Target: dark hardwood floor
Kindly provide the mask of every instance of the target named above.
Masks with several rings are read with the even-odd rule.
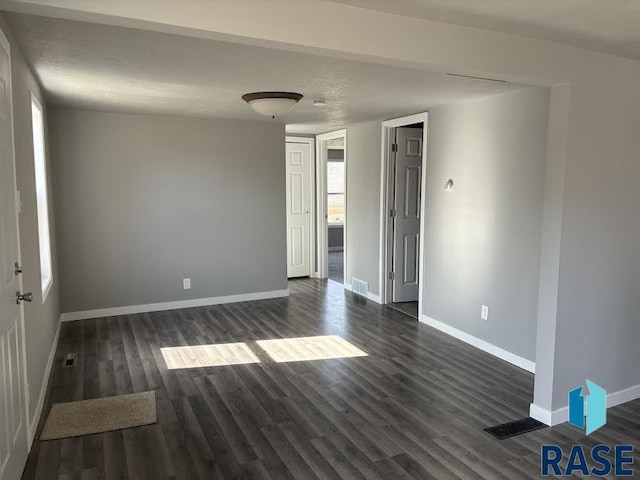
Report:
[[[328,254],[328,278],[332,280],[340,283],[344,282],[344,251],[329,251]]]
[[[418,319],[418,302],[416,301],[414,302],[408,302],[392,303],[388,304],[388,308],[389,307],[404,313],[415,319]]]
[[[567,425],[544,429],[499,442],[481,429],[527,416],[533,393],[533,375],[417,322],[403,314],[353,296],[336,283],[309,279],[290,282],[290,298],[78,321],[63,324],[40,430],[52,403],[156,390],[158,423],[154,425],[70,439],[34,443],[23,479],[166,479],[260,478],[471,479],[504,479],[539,478],[541,444],[554,442],[567,451],[572,444],[637,443],[640,424],[640,401],[609,410],[609,423],[590,437]],[[368,354],[368,356],[276,364],[255,342],[260,340],[337,334]],[[246,342],[261,363],[173,370],[168,370],[160,348],[227,343]],[[78,352],[77,366],[63,369],[64,354]]]

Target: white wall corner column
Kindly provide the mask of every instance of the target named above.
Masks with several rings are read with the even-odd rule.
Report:
[[[554,372],[558,367],[555,363],[558,302],[558,291],[560,272],[560,256],[567,142],[570,101],[570,85],[562,85],[551,89],[544,195],[541,249],[536,346],[536,374],[534,388],[534,398],[530,410],[530,416],[548,425],[553,425],[566,420],[566,412],[554,413],[552,400],[553,396]]]

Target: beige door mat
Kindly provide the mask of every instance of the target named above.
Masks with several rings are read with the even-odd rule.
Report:
[[[152,424],[157,422],[155,391],[146,392],[79,401],[54,404],[51,409],[39,440],[52,440],[93,434]]]

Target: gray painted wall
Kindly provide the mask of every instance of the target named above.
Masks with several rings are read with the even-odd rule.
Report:
[[[340,149],[328,148],[327,153],[327,160],[330,161],[344,161],[344,149]]]
[[[328,229],[328,245],[329,249],[338,249],[343,246],[344,242],[344,230],[343,226],[330,226]]]
[[[425,251],[424,314],[535,362],[543,202],[550,91],[545,88],[530,88],[524,90],[430,110]],[[489,321],[480,320],[480,313],[482,304],[489,306]],[[454,189],[448,194],[442,186],[450,178],[454,179]]]
[[[346,271],[345,279],[347,283],[352,283],[352,277],[368,282],[369,291],[379,295],[379,263],[380,207],[381,122],[377,121],[347,127],[346,146],[347,157],[346,168],[347,198],[346,213],[347,231]]]
[[[283,126],[266,122],[190,119],[155,116],[112,114],[54,108],[49,114],[50,137],[54,171],[62,311],[67,312],[286,289],[285,194],[285,142]],[[183,290],[182,278],[191,278],[192,290]]]
[[[554,376],[552,410],[567,405],[567,391],[580,385],[588,378],[600,385],[610,394],[635,386],[635,397],[640,385],[640,323],[639,319],[640,305],[640,191],[638,184],[640,173],[640,95],[630,94],[620,98],[621,92],[637,91],[640,69],[615,76],[615,84],[611,82],[612,75],[590,79],[598,82],[599,90],[597,94],[585,86],[571,85],[568,144],[564,148],[566,155],[563,211],[559,271]],[[579,146],[572,142],[578,134],[583,141]],[[606,126],[593,123],[596,119],[606,122]]]
[[[549,109],[549,90],[545,88],[530,88],[516,92],[430,109],[426,226],[424,314],[535,362],[543,202]],[[347,127],[347,282],[354,276],[368,282],[370,291],[379,295],[379,232],[381,121]],[[489,322],[480,320],[481,304],[489,305]],[[454,178],[455,188],[449,195],[442,186],[450,178]]]
[[[32,420],[42,388],[47,380],[44,376],[49,355],[52,348],[60,316],[59,297],[59,281],[55,248],[55,222],[53,214],[53,202],[52,182],[49,180],[49,201],[53,257],[53,285],[43,305],[41,296],[38,234],[31,117],[31,91],[45,108],[40,88],[18,48],[0,15],[0,27],[11,43],[13,104],[17,185],[21,195],[21,213],[19,219],[20,239],[23,273],[23,289],[34,293],[34,302],[25,304],[25,334],[27,361],[27,380],[31,390],[29,416]],[[51,180],[50,158],[48,156],[48,175]]]

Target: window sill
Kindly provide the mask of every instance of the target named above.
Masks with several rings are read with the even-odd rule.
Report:
[[[53,284],[53,279],[51,279],[48,283],[45,288],[42,292],[42,305],[44,305],[47,299],[48,295],[52,288]]]
[[[328,228],[334,228],[343,227],[344,225],[344,223],[328,223]]]

